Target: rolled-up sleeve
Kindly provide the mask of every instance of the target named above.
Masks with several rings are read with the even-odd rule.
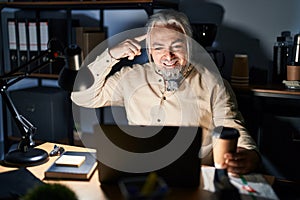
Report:
[[[108,52],[108,48],[100,55],[90,64],[87,67],[91,74],[93,81],[90,87],[86,89],[78,91],[71,92],[71,100],[76,104],[80,106],[86,107],[93,108],[104,106],[108,106],[112,95],[114,84],[113,86],[113,82],[110,82],[110,85],[105,85],[106,77],[109,73],[114,65],[120,61],[111,57]],[[83,73],[80,73],[82,69],[81,69],[76,76],[83,76]]]
[[[241,147],[248,149],[256,149],[257,151],[257,146],[255,142],[245,127],[245,123],[243,118],[240,112],[239,112],[235,95],[231,87],[228,82],[224,79],[224,86],[217,86],[216,91],[219,91],[214,93],[216,94],[216,95],[213,101],[214,101],[213,108],[213,117],[215,125],[216,126],[232,127],[238,130],[240,134],[240,136],[238,142],[238,146]]]

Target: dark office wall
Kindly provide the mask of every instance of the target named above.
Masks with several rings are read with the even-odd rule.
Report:
[[[282,1],[283,0],[263,1],[259,0],[247,1],[201,0],[170,0],[180,3],[180,7],[186,7],[184,11],[193,21],[210,22],[217,22],[219,26],[217,37],[214,45],[225,53],[226,59],[224,70],[226,77],[230,76],[233,55],[236,53],[245,53],[249,54],[249,66],[253,69],[254,73],[261,70],[269,71],[272,66],[273,52],[273,46],[277,36],[284,30],[290,30],[293,35],[300,32],[300,12],[298,11],[300,7],[300,1],[296,0]],[[139,27],[145,23],[147,19],[144,11],[139,11],[132,10],[128,11],[105,11],[105,24],[108,28],[109,37],[110,36],[126,30],[129,28]],[[215,10],[202,9],[204,4],[215,4],[224,9],[224,14],[220,16],[216,7],[208,7]],[[269,80],[268,74],[257,74],[257,76],[265,76]]]
[[[205,3],[214,3],[220,6],[224,9],[224,13],[223,18],[220,23],[221,28],[217,36],[217,47],[227,51],[226,65],[225,68],[228,76],[230,72],[232,56],[237,49],[242,50],[247,53],[252,52],[249,58],[251,62],[251,66],[266,70],[270,68],[270,62],[272,59],[273,43],[282,30],[289,30],[294,34],[300,31],[300,13],[298,10],[300,7],[300,0],[294,0],[284,1],[280,0],[264,1],[259,0],[245,1],[236,1],[214,0],[207,1],[199,0],[169,0],[171,1],[180,2],[180,4],[188,4],[192,3],[192,7],[187,14],[191,14],[194,16],[201,15],[198,4]],[[105,18],[104,23],[108,30],[108,37],[131,28],[143,26],[147,20],[147,16],[143,10],[108,10],[103,13]],[[99,11],[75,11],[75,15],[86,16],[86,21],[85,25],[96,25],[99,18]],[[0,136],[3,137],[2,122],[0,119]],[[242,46],[235,46],[245,40]],[[2,109],[0,106],[0,116],[2,120]],[[238,40],[235,39],[239,36]]]

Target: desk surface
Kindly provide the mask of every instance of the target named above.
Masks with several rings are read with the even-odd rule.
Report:
[[[55,155],[54,157],[50,157],[49,161],[41,165],[26,168],[30,171],[38,178],[42,180],[47,183],[59,183],[64,184],[68,186],[74,191],[75,191],[78,196],[79,199],[82,200],[86,199],[87,200],[92,200],[107,199],[107,198],[103,192],[100,187],[100,184],[98,180],[98,173],[97,169],[89,181],[83,181],[61,180],[44,180],[44,173],[51,165],[57,158]],[[85,148],[66,145],[62,145],[65,149],[67,151],[88,151]],[[45,143],[41,145],[38,147],[45,150],[49,153],[52,149],[53,149],[54,145],[53,143]],[[9,168],[1,166],[0,167],[0,172],[8,171],[11,170],[15,170],[15,168]]]
[[[238,86],[232,86],[233,90],[239,93],[244,92],[248,93],[250,92],[255,96],[270,97],[281,98],[300,99],[300,90],[287,89],[283,84],[269,84],[265,85],[258,85]]]
[[[64,184],[71,188],[77,195],[80,200],[95,200],[112,199],[110,200],[119,199],[123,199],[117,185],[105,186],[101,186],[98,179],[98,171],[97,169],[89,181],[83,181],[61,180],[44,180],[44,171],[48,169],[53,162],[58,158],[56,157],[50,157],[49,161],[41,165],[27,168],[29,170],[38,178],[42,180],[47,183],[59,183]],[[208,191],[201,189],[203,187],[202,185],[195,189],[171,188],[171,191],[167,199],[176,200],[188,199],[191,200],[196,199],[194,200],[205,199],[215,199],[216,197],[214,194]],[[87,151],[87,149],[85,148],[66,145],[62,145],[66,151]],[[54,143],[45,143],[41,145],[38,147],[49,152],[53,149]],[[0,172],[10,171],[11,170],[15,170],[15,168],[9,168],[0,166]],[[201,179],[201,183],[203,182]]]

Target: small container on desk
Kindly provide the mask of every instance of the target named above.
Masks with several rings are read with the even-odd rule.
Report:
[[[157,200],[164,199],[166,196],[168,191],[168,187],[164,180],[162,178],[158,177],[149,182],[149,178],[151,174],[147,177],[148,176],[133,177],[129,178],[125,178],[119,182],[119,185],[121,192],[125,199],[130,200],[142,200],[153,199]]]

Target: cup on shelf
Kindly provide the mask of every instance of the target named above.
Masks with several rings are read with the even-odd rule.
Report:
[[[247,86],[249,83],[249,72],[248,59],[248,55],[246,54],[235,54],[233,60],[231,76],[231,84],[235,86]]]
[[[213,131],[214,142],[213,143],[213,157],[215,166],[217,169],[221,169],[226,168],[224,154],[227,153],[231,153],[236,152],[238,139],[240,135],[237,129],[226,127],[218,126],[220,127],[216,127]]]
[[[287,80],[290,81],[300,81],[300,66],[292,65],[287,65]]]

